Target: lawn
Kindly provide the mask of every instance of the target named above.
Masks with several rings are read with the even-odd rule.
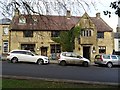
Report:
[[[116,89],[119,87],[115,86],[103,85],[99,85],[87,84],[73,83],[60,82],[56,81],[51,81],[37,80],[27,80],[17,79],[13,79],[3,78],[2,81],[2,86],[3,90],[9,88],[116,88]]]

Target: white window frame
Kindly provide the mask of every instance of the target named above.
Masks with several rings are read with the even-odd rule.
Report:
[[[81,33],[83,37],[91,37],[93,32],[93,30],[88,28],[89,29],[83,29]]]
[[[118,47],[120,50],[120,39],[118,42]]]
[[[3,35],[8,35],[9,33],[9,27],[3,27]]]
[[[3,44],[3,52],[6,53],[7,53],[9,49],[9,45],[8,41],[4,41]]]

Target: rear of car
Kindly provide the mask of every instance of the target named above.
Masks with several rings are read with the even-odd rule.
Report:
[[[120,63],[119,64],[120,60],[120,56],[118,55],[110,55],[102,54],[100,55],[96,55],[95,58],[94,63],[100,65],[105,65],[110,68],[114,65],[119,65]]]
[[[60,55],[58,60],[59,64],[64,66],[68,64],[81,64],[86,67],[88,67],[90,65],[90,61],[87,59],[75,53],[71,52],[62,52]]]

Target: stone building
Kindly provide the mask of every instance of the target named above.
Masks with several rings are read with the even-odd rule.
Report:
[[[11,21],[11,20],[7,18],[4,18],[0,20],[0,55],[4,55],[8,53],[9,51],[9,28]]]
[[[100,53],[111,54],[113,50],[114,47],[113,42],[114,42],[113,37],[113,31],[111,27],[106,24],[104,20],[100,17],[100,13],[98,13],[97,12],[96,17],[91,17],[86,13],[81,17],[75,16],[71,16],[70,11],[68,11],[66,16],[59,16],[41,15],[23,15],[18,13],[13,17],[12,22],[10,26],[10,33],[9,44],[10,50],[17,49],[28,49],[32,51],[35,51],[37,54],[49,56],[62,52],[61,49],[62,48],[60,44],[55,42],[50,38],[54,37],[58,37],[60,32],[63,31],[67,31],[77,26],[80,26],[81,28],[80,33],[81,33],[79,37],[75,39],[75,48],[74,52],[76,52],[93,61],[93,59],[95,55]]]

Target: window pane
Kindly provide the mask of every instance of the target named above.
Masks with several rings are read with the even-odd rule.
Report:
[[[25,24],[26,22],[26,18],[24,17],[20,17],[19,20],[20,25],[21,24]]]
[[[33,31],[31,31],[25,30],[27,31],[23,31],[24,38],[25,37],[33,37]]]
[[[81,32],[81,36],[85,36],[88,37],[92,36],[92,29],[86,28],[88,29],[82,29]]]
[[[103,58],[106,59],[110,59],[110,55],[103,55]]]
[[[97,38],[104,38],[104,32],[97,32]]]
[[[116,56],[112,56],[111,55],[112,59],[117,59],[117,57]]]
[[[3,42],[3,52],[8,52],[8,42]]]
[[[4,35],[8,35],[9,28],[8,27],[4,27],[3,29],[3,33]]]
[[[105,53],[104,54],[106,53],[106,47],[104,46],[99,46],[99,53],[101,54]]]
[[[120,41],[118,42],[119,44],[119,49],[120,47]]]
[[[58,37],[60,34],[60,32],[58,31],[52,31],[51,33],[51,37]]]

